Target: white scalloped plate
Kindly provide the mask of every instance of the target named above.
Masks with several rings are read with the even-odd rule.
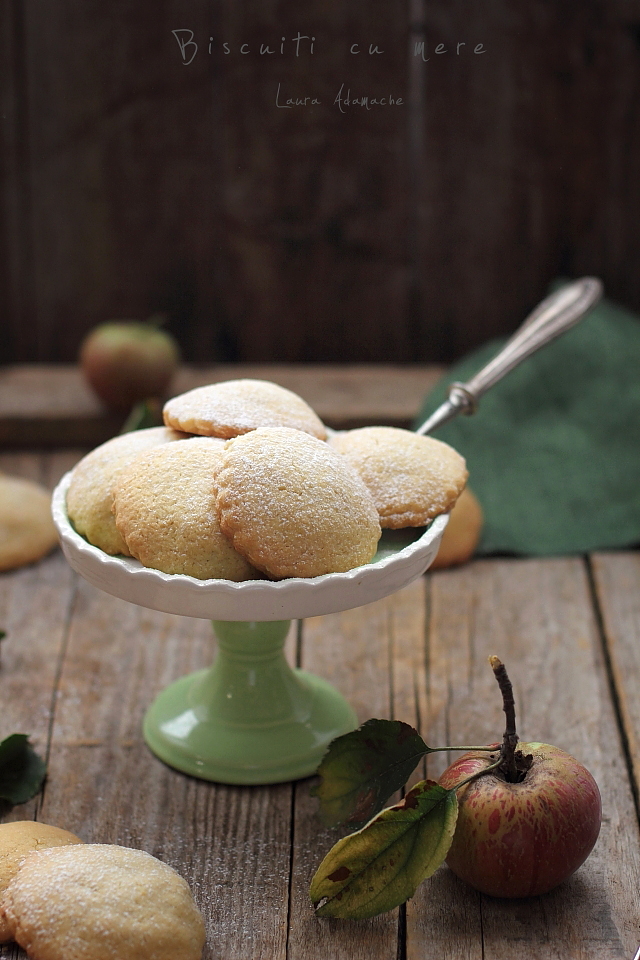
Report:
[[[59,534],[63,551],[71,567],[93,585],[110,594],[139,605],[165,612],[197,618],[236,621],[269,621],[301,618],[341,611],[366,604],[391,594],[420,576],[434,560],[449,515],[438,516],[423,533],[405,546],[401,539],[417,535],[414,531],[384,531],[376,557],[370,564],[342,573],[329,574],[310,579],[294,578],[277,581],[258,580],[236,583],[224,580],[201,580],[183,575],[171,575],[143,566],[135,559],[110,556],[87,542],[72,527],[66,511],[66,492],[72,475],[68,472],[54,490],[52,502],[53,518]]]

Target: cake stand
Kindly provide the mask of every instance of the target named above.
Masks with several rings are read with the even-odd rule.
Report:
[[[289,666],[282,652],[291,620],[350,609],[389,595],[419,577],[434,560],[449,516],[438,516],[428,528],[384,532],[373,562],[343,573],[303,579],[241,581],[201,580],[181,575],[170,575],[143,566],[135,559],[109,556],[77,535],[66,514],[66,494],[71,474],[66,474],[53,493],[53,515],[64,553],[72,568],[91,584],[112,595],[148,608],[179,615],[212,620],[219,649],[212,667],[181,678],[160,693],[145,714],[144,737],[151,750],[168,765],[198,778],[230,784],[264,784],[294,780],[314,774],[330,741],[358,726],[353,709],[335,688],[317,676]]]

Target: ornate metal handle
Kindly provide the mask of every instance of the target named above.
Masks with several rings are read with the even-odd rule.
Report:
[[[530,314],[497,355],[470,380],[466,383],[455,382],[450,385],[448,399],[416,430],[417,434],[426,434],[447,422],[461,412],[468,414],[475,412],[480,398],[485,392],[527,357],[575,325],[602,298],[603,286],[598,278],[586,277],[567,285],[543,300]]]

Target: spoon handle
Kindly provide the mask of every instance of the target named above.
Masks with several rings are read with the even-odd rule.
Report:
[[[598,278],[585,277],[563,287],[543,300],[529,315],[496,356],[466,383],[453,382],[449,387],[448,399],[417,429],[416,434],[426,434],[447,422],[461,412],[468,414],[475,412],[480,397],[523,360],[573,326],[600,300],[604,287]]]

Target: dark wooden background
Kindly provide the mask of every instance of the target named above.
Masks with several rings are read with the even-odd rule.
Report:
[[[1,362],[74,360],[82,334],[100,320],[166,311],[187,360],[368,361],[448,361],[489,337],[514,328],[556,275],[599,274],[612,297],[640,309],[640,3],[635,0],[391,0],[208,0],[140,2],[89,0],[3,0],[0,57],[2,92]],[[342,83],[355,95],[403,97],[404,105],[340,111],[333,101]],[[192,64],[184,66],[173,29],[191,29],[200,48]],[[281,110],[274,104],[278,82],[284,96],[313,96],[320,105]],[[292,39],[299,32],[316,38],[313,56],[305,40],[296,59]],[[412,55],[419,40],[426,40],[428,63]],[[259,56],[261,42],[279,53]],[[370,42],[385,53],[368,55]]]

